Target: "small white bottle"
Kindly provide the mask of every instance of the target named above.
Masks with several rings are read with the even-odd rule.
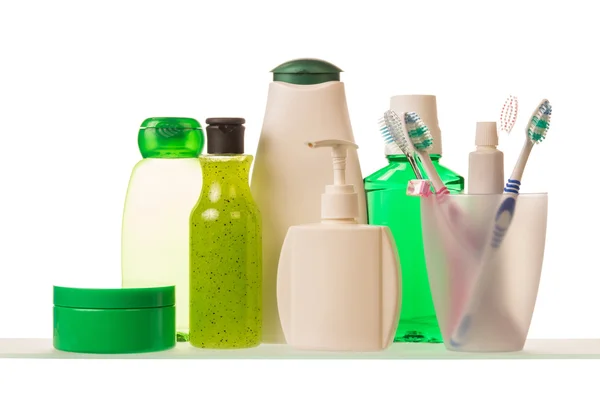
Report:
[[[497,149],[498,141],[497,127],[496,122],[477,122],[476,127],[476,150],[469,154],[468,194],[502,194],[505,180],[504,177],[504,157],[503,152]]]
[[[279,261],[277,283],[277,304],[282,328],[287,343],[297,349],[340,351],[376,351],[386,349],[391,343],[398,324],[400,308],[400,296],[399,261],[395,242],[388,227],[359,224],[359,199],[353,185],[347,185],[345,179],[347,147],[357,148],[356,144],[345,140],[325,140],[308,143],[310,148],[332,147],[334,183],[327,186],[322,198],[320,223],[292,226],[288,230],[283,245]]]

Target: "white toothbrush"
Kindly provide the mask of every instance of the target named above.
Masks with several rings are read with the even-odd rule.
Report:
[[[405,155],[414,172],[417,179],[423,179],[422,175],[415,159],[415,150],[412,143],[409,138],[404,121],[392,110],[387,110],[379,121],[381,133],[387,146],[392,152]]]
[[[490,273],[485,273],[485,268],[502,243],[513,218],[522,178],[527,161],[534,145],[544,140],[549,130],[552,108],[548,100],[544,99],[538,106],[531,118],[526,129],[526,140],[511,176],[508,180],[504,189],[504,197],[496,212],[495,223],[490,240],[490,244],[486,245],[481,259],[479,271],[476,276],[476,281],[463,316],[454,331],[450,341],[451,345],[455,347],[461,346],[464,339],[469,330],[473,314],[479,307],[482,301],[483,294],[489,285]]]
[[[443,202],[442,197],[451,193],[445,186],[434,166],[428,152],[433,148],[433,138],[428,128],[417,114],[413,112],[406,112],[404,115],[406,126],[406,130],[414,148],[428,177],[432,182],[435,192],[440,202]]]

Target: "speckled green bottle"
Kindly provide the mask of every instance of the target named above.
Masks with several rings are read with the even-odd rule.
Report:
[[[259,345],[262,334],[262,247],[261,216],[252,196],[249,186],[249,173],[253,157],[243,154],[244,119],[228,118],[207,119],[207,154],[200,157],[203,179],[201,196],[190,217],[190,342],[193,346],[203,348],[245,348]]]

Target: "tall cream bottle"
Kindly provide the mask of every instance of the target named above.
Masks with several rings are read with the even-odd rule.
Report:
[[[341,140],[325,140],[308,143],[311,148],[331,147],[334,171],[333,184],[326,187],[321,202],[321,222],[290,227],[284,242],[279,262],[277,292],[279,312],[284,334],[288,344],[298,349],[340,351],[378,351],[387,348],[392,342],[398,323],[400,307],[400,294],[399,259],[394,239],[388,227],[357,224],[358,208],[358,196],[353,185],[346,184],[345,167],[348,148],[356,149],[355,143]]]
[[[340,69],[325,61],[313,59],[302,59],[286,62],[273,70],[273,81],[270,85],[266,109],[251,181],[252,193],[263,215],[263,343],[286,343],[278,314],[276,284],[279,258],[284,238],[290,226],[318,222],[320,218],[319,203],[307,198],[319,195],[330,181],[331,159],[327,150],[310,151],[304,145],[308,135],[334,134],[336,138],[355,143],[347,106],[344,83],[340,81]],[[348,151],[347,166],[347,180],[357,188],[358,211],[357,222],[363,224],[367,223],[365,198],[362,175],[356,150]]]

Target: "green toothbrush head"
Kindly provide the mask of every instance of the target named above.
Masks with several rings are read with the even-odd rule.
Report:
[[[550,122],[552,110],[552,107],[547,99],[544,99],[538,106],[532,116],[528,124],[527,131],[527,137],[532,143],[537,144],[541,142],[545,139],[550,126]]]
[[[407,112],[405,115],[405,120],[407,131],[414,148],[420,152],[428,152],[432,150],[433,146],[433,137],[430,131],[418,114],[414,112]]]

